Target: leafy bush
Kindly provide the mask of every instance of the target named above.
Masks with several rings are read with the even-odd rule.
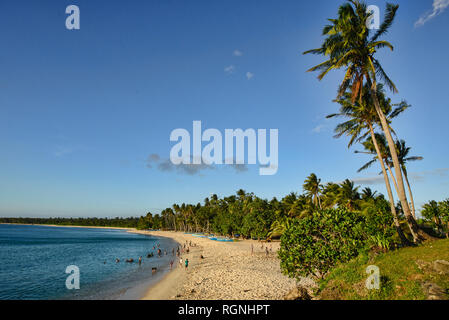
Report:
[[[365,220],[362,215],[342,209],[329,209],[315,212],[313,215],[302,219],[295,219],[289,226],[281,237],[281,247],[279,251],[279,255],[281,262],[281,268],[283,272],[291,277],[297,278],[301,276],[313,275],[321,278],[333,267],[338,263],[343,263],[348,261],[358,255],[359,250],[364,247],[366,239],[364,228],[364,224]]]
[[[396,233],[393,222],[393,216],[391,212],[389,202],[382,198],[379,198],[375,200],[368,201],[363,205],[363,209],[362,211],[365,221],[363,228],[370,245],[382,249],[386,251],[390,249],[394,241],[394,236]]]

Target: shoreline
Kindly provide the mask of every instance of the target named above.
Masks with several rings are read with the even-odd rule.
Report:
[[[181,254],[182,259],[189,258],[189,268],[185,270],[184,265],[180,266],[178,256],[173,268],[156,283],[148,288],[146,294],[140,299],[145,300],[282,300],[298,283],[293,279],[289,278],[281,273],[277,252],[280,242],[261,243],[256,240],[241,240],[234,242],[218,242],[205,238],[201,238],[181,232],[165,231],[136,231],[135,233],[169,238],[182,245],[191,241],[195,246],[190,247],[190,253]],[[316,285],[310,278],[303,278],[298,282],[303,286],[312,289]],[[269,255],[266,254],[265,247],[269,247]],[[253,246],[254,253],[250,252]]]
[[[115,227],[97,226],[88,226],[68,225],[62,225],[42,224],[33,224],[15,223],[0,223],[0,225],[8,225],[37,226],[56,227],[64,227],[83,228],[102,229],[106,229],[125,230],[129,231],[138,230],[135,228]]]

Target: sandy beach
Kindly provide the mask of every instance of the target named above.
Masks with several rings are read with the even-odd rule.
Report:
[[[155,231],[133,231],[138,233],[170,238],[181,244],[192,241],[196,246],[190,247],[190,252],[181,255],[183,259],[188,258],[189,262],[188,270],[179,265],[179,257],[175,263],[176,267],[155,285],[150,288],[144,296],[143,300],[166,300],[179,299],[200,300],[205,299],[218,300],[227,299],[232,300],[243,299],[247,300],[282,299],[296,285],[296,281],[282,274],[276,252],[279,248],[279,242],[264,244],[270,249],[267,257],[265,248],[261,248],[262,243],[254,240],[245,240],[231,243],[213,241],[206,238],[201,238],[179,232]],[[308,287],[313,285],[309,279],[301,279]],[[254,248],[254,254],[251,253],[251,244]]]

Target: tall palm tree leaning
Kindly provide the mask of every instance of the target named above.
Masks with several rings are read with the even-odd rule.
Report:
[[[412,161],[424,160],[423,159],[423,157],[419,156],[409,156],[410,151],[412,147],[407,147],[405,141],[403,140],[399,140],[401,141],[396,141],[396,150],[397,148],[399,162],[401,166],[402,171],[404,175],[407,186],[409,192],[412,214],[415,219],[416,219],[414,199],[413,196],[408,177],[408,171],[407,173],[406,163]]]
[[[404,140],[397,140],[396,143],[396,150],[397,150],[402,172],[403,172],[409,192],[411,208],[413,217],[416,219],[415,210],[414,200],[410,185],[408,178],[408,174],[406,166],[406,162],[413,161],[423,160],[423,157],[417,156],[408,156],[412,147],[407,147]],[[397,182],[392,172],[391,167],[392,160],[391,159],[391,155],[388,149],[386,139],[384,135],[376,133],[375,136],[375,141],[379,147],[381,151],[381,155],[390,174],[397,190]],[[356,151],[356,153],[360,153],[375,154],[375,152],[373,144],[373,140],[367,139],[363,144],[365,148],[368,152],[364,152]],[[377,156],[376,158],[367,163],[361,168],[360,167],[359,172],[366,169],[372,165],[377,159]]]
[[[398,195],[413,237],[414,242],[419,242],[429,237],[418,225],[412,215],[408,204],[401,170],[392,135],[389,129],[388,123],[377,97],[377,75],[395,94],[398,90],[383,69],[380,63],[374,56],[378,49],[387,48],[394,49],[389,42],[378,39],[388,31],[394,21],[399,5],[387,4],[385,18],[379,29],[371,37],[368,25],[372,16],[367,10],[367,5],[359,0],[349,0],[344,5],[340,6],[337,19],[329,19],[332,25],[326,25],[323,30],[323,34],[326,38],[320,48],[307,51],[303,54],[311,53],[325,56],[329,59],[307,71],[321,71],[317,79],[321,80],[330,70],[345,68],[346,73],[342,82],[339,87],[338,97],[342,96],[347,88],[351,88],[353,102],[361,97],[363,87],[366,82],[370,88],[370,93],[383,130],[386,136],[390,150],[398,183]]]
[[[374,126],[378,121],[378,117],[373,105],[369,90],[366,84],[363,89],[363,97],[357,102],[353,103],[351,97],[352,94],[349,89],[340,99],[336,100],[341,106],[339,112],[334,114],[328,115],[327,118],[342,117],[348,120],[337,125],[335,129],[335,139],[345,135],[349,136],[350,140],[347,147],[350,148],[355,142],[359,142],[369,134],[372,141],[381,167],[389,199],[391,212],[393,216],[394,225],[403,245],[407,245],[410,243],[402,231],[400,224],[390,183],[383,159],[381,149],[377,143]],[[387,99],[384,94],[383,86],[379,83],[377,93],[383,111],[387,116],[389,122],[398,115],[409,107],[404,101],[398,104],[394,110],[390,100],[391,99]],[[372,163],[376,161],[375,158]]]

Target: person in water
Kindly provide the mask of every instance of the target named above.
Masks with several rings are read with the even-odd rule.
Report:
[[[170,262],[170,270],[172,270],[173,265],[174,261],[172,259]]]
[[[142,263],[142,257],[140,256],[138,261],[139,265]]]

